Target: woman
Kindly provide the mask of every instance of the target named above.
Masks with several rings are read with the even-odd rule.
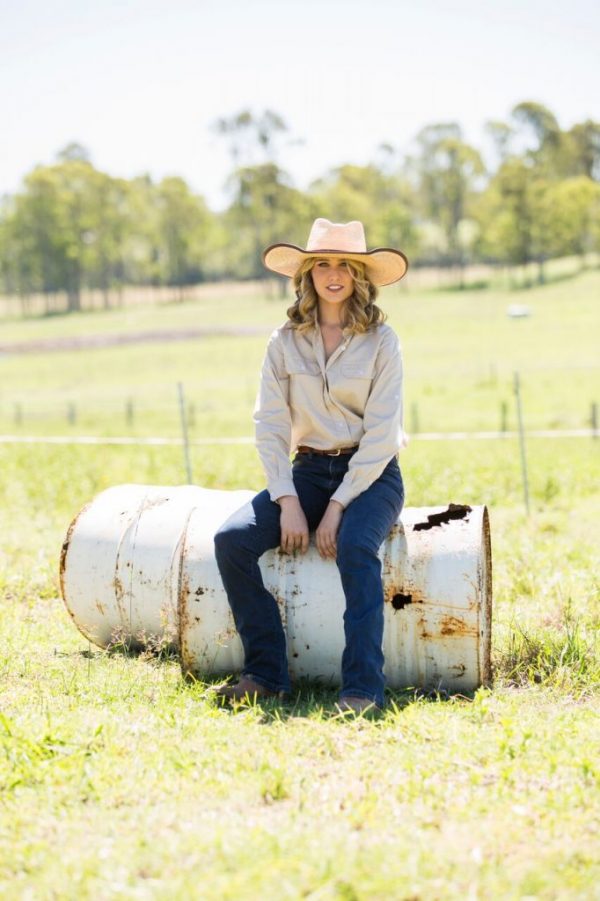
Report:
[[[264,586],[257,559],[268,549],[279,545],[284,552],[307,551],[310,530],[314,530],[319,554],[337,561],[346,600],[340,709],[356,713],[384,703],[383,652],[383,591],[378,550],[402,510],[404,491],[396,455],[402,443],[402,361],[397,338],[376,305],[377,287],[400,280],[407,270],[407,260],[400,251],[388,249],[367,250],[362,223],[337,224],[319,218],[314,222],[305,250],[290,244],[274,244],[262,255],[266,268],[292,278],[297,300],[288,311],[288,321],[271,336],[263,366],[255,414],[257,447],[269,486],[226,522],[215,537],[216,558],[245,654],[244,671],[238,683],[218,689],[222,700],[282,696],[290,689],[285,638],[276,601]]]

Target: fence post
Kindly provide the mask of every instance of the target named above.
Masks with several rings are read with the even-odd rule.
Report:
[[[411,430],[413,434],[419,433],[419,415],[418,406],[416,402],[411,403]]]
[[[599,436],[598,419],[598,405],[595,401],[591,405],[591,409],[590,422],[592,433],[592,438],[596,440]]]
[[[184,457],[188,484],[193,484],[193,480],[190,457],[188,432],[183,384],[179,381],[178,387],[180,414],[184,451]]]
[[[67,420],[70,425],[74,425],[77,420],[77,412],[75,403],[70,402],[67,407]]]
[[[134,417],[134,407],[133,400],[129,397],[126,402],[125,417],[127,426],[131,427],[133,425]]]
[[[519,437],[522,475],[524,499],[527,516],[529,516],[530,510],[528,477],[525,447],[525,439],[523,423],[521,399],[520,379],[519,372],[514,372],[514,390],[516,398],[517,417]]]
[[[504,434],[508,431],[508,405],[506,401],[502,401],[500,411],[500,432]]]
[[[22,425],[23,421],[23,409],[21,403],[16,403],[14,406],[14,423],[18,426]]]

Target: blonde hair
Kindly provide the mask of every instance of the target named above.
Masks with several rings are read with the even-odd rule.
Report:
[[[353,260],[346,260],[346,264],[354,282],[353,294],[344,303],[344,329],[353,334],[363,333],[385,321],[385,314],[375,303],[378,293],[377,287],[370,281],[364,263]],[[296,301],[287,311],[288,318],[293,328],[303,332],[318,325],[318,298],[311,275],[311,270],[316,261],[324,257],[311,256],[304,261],[292,279],[296,295]]]

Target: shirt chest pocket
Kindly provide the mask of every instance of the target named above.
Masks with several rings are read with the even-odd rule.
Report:
[[[321,372],[317,362],[308,360],[298,355],[287,355],[285,359],[286,368],[290,376],[297,377],[321,377]]]

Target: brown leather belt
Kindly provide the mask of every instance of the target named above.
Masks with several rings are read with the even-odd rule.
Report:
[[[325,450],[317,449],[306,446],[297,446],[297,454],[311,454],[329,456],[336,456],[352,454],[358,449],[358,445],[353,447],[330,450]]]

